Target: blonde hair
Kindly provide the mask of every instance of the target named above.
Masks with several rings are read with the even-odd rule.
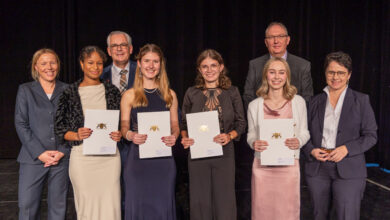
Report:
[[[163,100],[166,102],[166,107],[170,108],[173,101],[173,97],[170,91],[169,81],[166,70],[166,66],[164,56],[162,51],[157,45],[153,44],[145,44],[140,50],[136,58],[140,63],[144,55],[145,56],[148,53],[152,52],[157,54],[160,58],[160,71],[155,78],[155,82]],[[148,101],[145,94],[143,84],[143,76],[140,69],[139,65],[137,65],[135,78],[133,87],[134,91],[134,100],[131,107],[148,106]]]
[[[48,53],[54,55],[56,59],[58,67],[57,71],[56,78],[58,78],[60,70],[60,61],[58,56],[54,50],[47,48],[43,48],[41,49],[40,49],[34,53],[31,63],[31,72],[32,78],[36,81],[40,80],[39,79],[39,73],[35,68],[37,62],[42,55]]]
[[[287,100],[291,100],[297,92],[297,90],[295,86],[291,85],[290,80],[291,82],[291,72],[288,63],[282,58],[276,57],[272,57],[272,58],[268,60],[264,66],[262,74],[262,82],[260,88],[256,91],[256,95],[259,96],[263,97],[264,99],[268,98],[269,87],[267,79],[267,73],[271,64],[274,62],[279,62],[283,63],[284,67],[286,68],[286,72],[287,76],[286,82],[283,87],[283,95]]]
[[[195,87],[197,88],[204,89],[206,88],[205,83],[205,81],[200,71],[199,70],[201,63],[207,58],[211,58],[209,59],[216,60],[220,65],[224,65],[224,67],[219,76],[218,81],[218,87],[222,89],[229,89],[231,86],[231,81],[229,77],[227,76],[227,72],[228,72],[226,67],[224,64],[224,61],[220,53],[213,49],[207,49],[200,53],[200,54],[197,59],[197,75],[195,81]]]

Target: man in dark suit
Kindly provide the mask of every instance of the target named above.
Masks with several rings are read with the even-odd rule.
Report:
[[[137,66],[136,62],[130,60],[130,56],[133,51],[132,40],[130,36],[126,33],[121,31],[113,31],[108,35],[107,40],[107,51],[113,62],[112,64],[104,68],[103,73],[101,77],[102,80],[110,82],[118,88],[122,93],[133,86],[134,79],[135,75],[136,66]]]
[[[130,56],[133,51],[132,40],[130,36],[126,33],[121,31],[113,31],[108,35],[107,40],[107,51],[113,62],[112,64],[104,68],[101,78],[104,81],[109,81],[114,85],[120,90],[121,94],[133,86],[137,64],[136,62],[130,60]],[[121,170],[123,170],[123,167],[126,160],[129,149],[125,146],[127,141],[128,140],[122,139],[117,145],[120,152],[121,160]],[[125,194],[123,180],[123,175],[121,175],[121,187],[122,199],[121,203],[122,211],[122,216],[124,216],[124,202]]]
[[[272,57],[280,57],[285,58],[290,67],[291,73],[291,84],[297,88],[299,94],[307,101],[313,95],[313,91],[311,73],[311,66],[309,61],[294,55],[287,52],[287,47],[290,41],[290,37],[288,34],[287,28],[282,23],[276,22],[271,22],[268,26],[265,32],[265,44],[268,49],[269,53],[250,61],[248,74],[246,80],[243,97],[246,108],[249,103],[257,97],[256,92],[261,85],[262,79],[262,74],[265,63]]]

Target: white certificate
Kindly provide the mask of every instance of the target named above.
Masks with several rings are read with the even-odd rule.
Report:
[[[119,115],[119,110],[99,110],[85,109],[85,118],[84,127],[89,128],[93,130],[91,136],[83,140],[83,155],[98,155],[115,154],[117,147],[117,142],[111,139],[109,134],[114,131],[118,131]]]
[[[265,119],[260,126],[260,139],[268,142],[267,149],[261,152],[261,165],[294,165],[294,150],[289,149],[284,143],[287,138],[294,138],[294,124],[293,119]]]
[[[188,131],[188,136],[194,140],[194,145],[190,146],[191,157],[192,159],[210,157],[219,156],[223,155],[223,151],[221,145],[214,142],[213,139],[216,135],[220,134],[220,130],[217,111],[209,111],[205,112],[186,114],[187,127]]]
[[[171,135],[170,118],[170,111],[161,111],[159,112],[149,112],[137,113],[138,123],[138,134],[147,134],[147,138],[144,144],[139,145],[139,156],[142,160],[144,158],[148,158],[163,157],[172,156],[172,152],[171,147],[166,146],[162,141],[162,137]]]

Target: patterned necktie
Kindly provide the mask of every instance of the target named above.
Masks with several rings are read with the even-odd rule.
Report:
[[[125,70],[121,70],[119,74],[122,76],[120,78],[119,89],[122,95],[126,90],[127,88],[127,82],[126,75],[128,71],[124,69]]]

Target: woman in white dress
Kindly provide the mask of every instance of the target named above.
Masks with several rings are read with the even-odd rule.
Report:
[[[86,109],[109,109],[118,110],[120,106],[120,100],[121,96],[119,90],[111,84],[99,81],[103,70],[103,63],[106,59],[106,56],[102,50],[95,46],[87,46],[81,50],[79,61],[84,74],[83,78],[72,84],[64,92],[59,102],[59,106],[56,116],[56,125],[55,130],[58,137],[63,140],[72,148],[70,157],[69,172],[70,179],[73,187],[75,204],[77,215],[77,219],[104,220],[115,220],[121,218],[120,197],[120,158],[118,150],[115,155],[83,155],[83,140],[89,137],[95,128],[88,128],[84,127],[84,113]],[[117,142],[121,139],[121,134],[118,130],[110,133],[111,139]]]

